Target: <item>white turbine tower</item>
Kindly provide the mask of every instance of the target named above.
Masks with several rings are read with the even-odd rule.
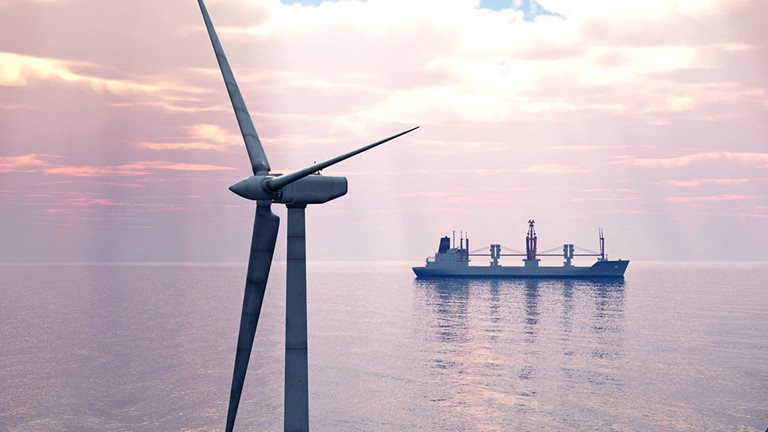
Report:
[[[226,432],[233,429],[261,308],[278,232],[279,217],[271,211],[271,203],[285,204],[288,210],[287,245],[285,384],[284,427],[285,431],[309,431],[307,348],[305,222],[306,204],[321,204],[345,195],[347,191],[346,177],[323,176],[318,174],[321,170],[414,130],[419,126],[287,175],[271,174],[267,158],[203,1],[197,0],[244,140],[254,174],[231,186],[230,190],[240,196],[257,202],[251,246],[226,426]]]

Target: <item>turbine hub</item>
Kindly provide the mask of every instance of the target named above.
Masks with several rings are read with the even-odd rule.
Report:
[[[244,198],[251,200],[268,200],[272,201],[280,197],[280,192],[271,192],[266,186],[266,182],[272,177],[268,176],[261,175],[257,176],[251,176],[241,180],[229,187],[232,192]]]
[[[274,176],[251,176],[232,185],[229,189],[236,194],[246,199],[259,201],[266,200],[283,204],[321,204],[342,196],[348,192],[348,183],[346,177],[332,176],[326,176],[314,174],[295,181],[276,191],[270,191],[269,183]]]

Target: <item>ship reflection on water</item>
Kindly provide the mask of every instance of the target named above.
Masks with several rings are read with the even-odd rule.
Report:
[[[425,321],[424,330],[425,361],[435,381],[445,383],[440,394],[434,396],[433,402],[460,409],[463,420],[480,428],[492,419],[507,418],[509,427],[526,427],[513,413],[556,410],[567,402],[572,406],[580,406],[577,397],[589,398],[591,394],[613,393],[613,397],[622,397],[623,387],[620,370],[624,354],[624,322],[625,282],[621,280],[518,280],[418,279],[413,282],[419,309]]]

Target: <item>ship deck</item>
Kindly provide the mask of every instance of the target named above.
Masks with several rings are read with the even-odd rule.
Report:
[[[442,278],[446,277],[453,278],[559,278],[579,279],[602,278],[622,278],[630,261],[622,260],[606,260],[597,262],[590,267],[564,266],[553,267],[541,266],[534,267],[514,266],[501,266],[437,265],[433,264],[425,266],[412,268],[418,278]]]

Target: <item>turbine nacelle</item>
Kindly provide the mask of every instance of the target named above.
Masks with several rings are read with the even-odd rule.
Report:
[[[273,191],[273,180],[281,176],[261,175],[248,177],[232,185],[229,189],[236,194],[244,198],[257,201],[268,200],[275,203],[288,204],[321,204],[342,196],[346,194],[348,189],[348,183],[346,177],[330,176],[325,176],[317,174],[311,174]]]

